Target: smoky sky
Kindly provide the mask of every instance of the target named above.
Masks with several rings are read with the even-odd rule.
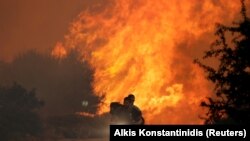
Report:
[[[46,53],[50,52],[50,49],[54,47],[57,41],[63,39],[64,35],[67,31],[68,27],[75,17],[82,11],[90,8],[94,9],[95,5],[99,5],[104,1],[100,0],[59,0],[61,1],[53,0],[44,0],[40,1],[26,0],[1,0],[0,3],[0,60],[10,61],[18,55],[32,49],[42,53]]]

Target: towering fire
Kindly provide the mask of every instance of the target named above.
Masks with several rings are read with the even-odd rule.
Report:
[[[96,5],[88,10],[81,13],[73,22],[69,29],[69,33],[65,36],[65,40],[56,46],[53,55],[58,56],[66,55],[69,50],[73,48],[78,50],[81,53],[83,60],[88,62],[94,71],[94,75],[93,86],[95,94],[99,96],[104,96],[104,100],[99,106],[98,115],[108,111],[110,102],[115,101],[121,101],[127,94],[131,93],[135,94],[136,98],[135,104],[139,106],[142,110],[147,123],[167,124],[199,124],[202,122],[198,116],[204,114],[200,106],[200,101],[210,94],[211,91],[201,69],[193,64],[193,59],[198,56],[191,56],[195,53],[193,48],[197,46],[201,48],[205,47],[204,43],[197,45],[201,38],[208,45],[213,38],[209,38],[213,32],[215,23],[231,21],[239,10],[240,6],[240,2],[223,0],[218,1],[210,0],[190,0],[186,1],[174,0],[121,0],[117,1],[113,0],[109,0],[104,4]]]

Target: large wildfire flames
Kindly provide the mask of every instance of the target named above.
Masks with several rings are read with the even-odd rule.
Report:
[[[83,60],[88,62],[94,71],[93,89],[96,95],[100,96],[104,96],[104,101],[99,106],[98,115],[108,111],[110,102],[115,101],[122,101],[125,96],[130,93],[136,94],[136,103],[142,110],[147,123],[151,124],[155,123],[160,124],[201,124],[202,122],[198,116],[205,112],[200,106],[200,102],[211,93],[211,88],[208,87],[208,83],[204,76],[203,71],[193,63],[193,59],[197,57],[189,55],[189,50],[192,50],[193,46],[202,36],[209,42],[214,38],[208,39],[213,32],[215,23],[231,21],[240,9],[240,2],[224,0],[217,1],[211,0],[159,0],[155,1],[151,0],[110,0],[80,13],[70,27],[64,41],[58,43],[52,53],[54,56],[61,57],[65,56],[70,49],[76,49],[81,53]],[[206,46],[200,45],[200,49]]]

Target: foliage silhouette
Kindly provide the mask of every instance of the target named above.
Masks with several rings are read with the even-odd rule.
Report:
[[[37,110],[41,108],[43,105],[43,101],[40,100],[36,98],[36,95],[34,90],[30,91],[28,91],[20,85],[16,83],[15,83],[10,87],[6,87],[0,86],[0,134],[1,140],[6,140],[4,141],[13,140],[25,140],[25,138],[34,136],[38,136],[42,131],[42,123],[37,112]]]
[[[210,80],[215,86],[214,90],[216,95],[215,97],[209,97],[207,102],[203,101],[200,105],[208,108],[207,118],[205,116],[205,124],[249,124],[250,114],[250,86],[249,88],[250,80],[250,21],[246,14],[246,10],[245,1],[241,0],[241,13],[242,19],[238,21],[233,23],[233,26],[226,26],[221,24],[217,24],[215,35],[218,37],[211,46],[210,50],[206,51],[203,59],[207,59],[212,58],[218,59],[219,63],[218,67],[212,67],[207,65],[203,63],[197,59],[194,62],[204,69],[207,75],[208,80]]]
[[[58,116],[63,115],[73,114],[80,111],[94,113],[96,112],[98,105],[101,100],[98,96],[94,95],[92,86],[93,72],[89,66],[86,61],[79,60],[79,54],[76,49],[68,52],[68,54],[65,58],[59,59],[55,58],[49,54],[40,54],[34,51],[27,52],[21,55],[9,63],[0,63],[0,85],[10,85],[14,81],[24,86],[28,89],[36,88],[37,97],[42,99],[46,103],[40,111],[41,116],[46,118],[52,116]],[[88,102],[87,106],[83,106],[81,102],[86,101]]]

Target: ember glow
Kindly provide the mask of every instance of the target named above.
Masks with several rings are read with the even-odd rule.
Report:
[[[194,56],[187,55],[189,50],[193,48],[193,44],[206,34],[212,34],[214,30],[214,26],[216,22],[224,22],[231,21],[240,7],[240,2],[223,0],[219,1],[209,0],[190,0],[186,1],[174,0],[159,0],[155,1],[149,0],[108,0],[105,6],[100,6],[100,10],[93,11],[89,10],[82,11],[69,28],[69,33],[65,36],[65,40],[58,44],[52,52],[54,56],[62,56],[67,54],[70,49],[75,48],[81,53],[83,60],[88,62],[94,71],[94,75],[93,86],[95,94],[99,96],[105,96],[103,101],[99,106],[98,115],[109,111],[109,104],[113,101],[122,101],[125,96],[130,93],[135,94],[136,98],[135,104],[141,108],[147,124],[200,124],[203,122],[198,117],[205,112],[200,107],[200,103],[211,91],[201,69],[193,63]],[[181,47],[186,49],[186,53],[181,53],[180,44],[188,42]],[[207,39],[210,43],[212,39]]]

